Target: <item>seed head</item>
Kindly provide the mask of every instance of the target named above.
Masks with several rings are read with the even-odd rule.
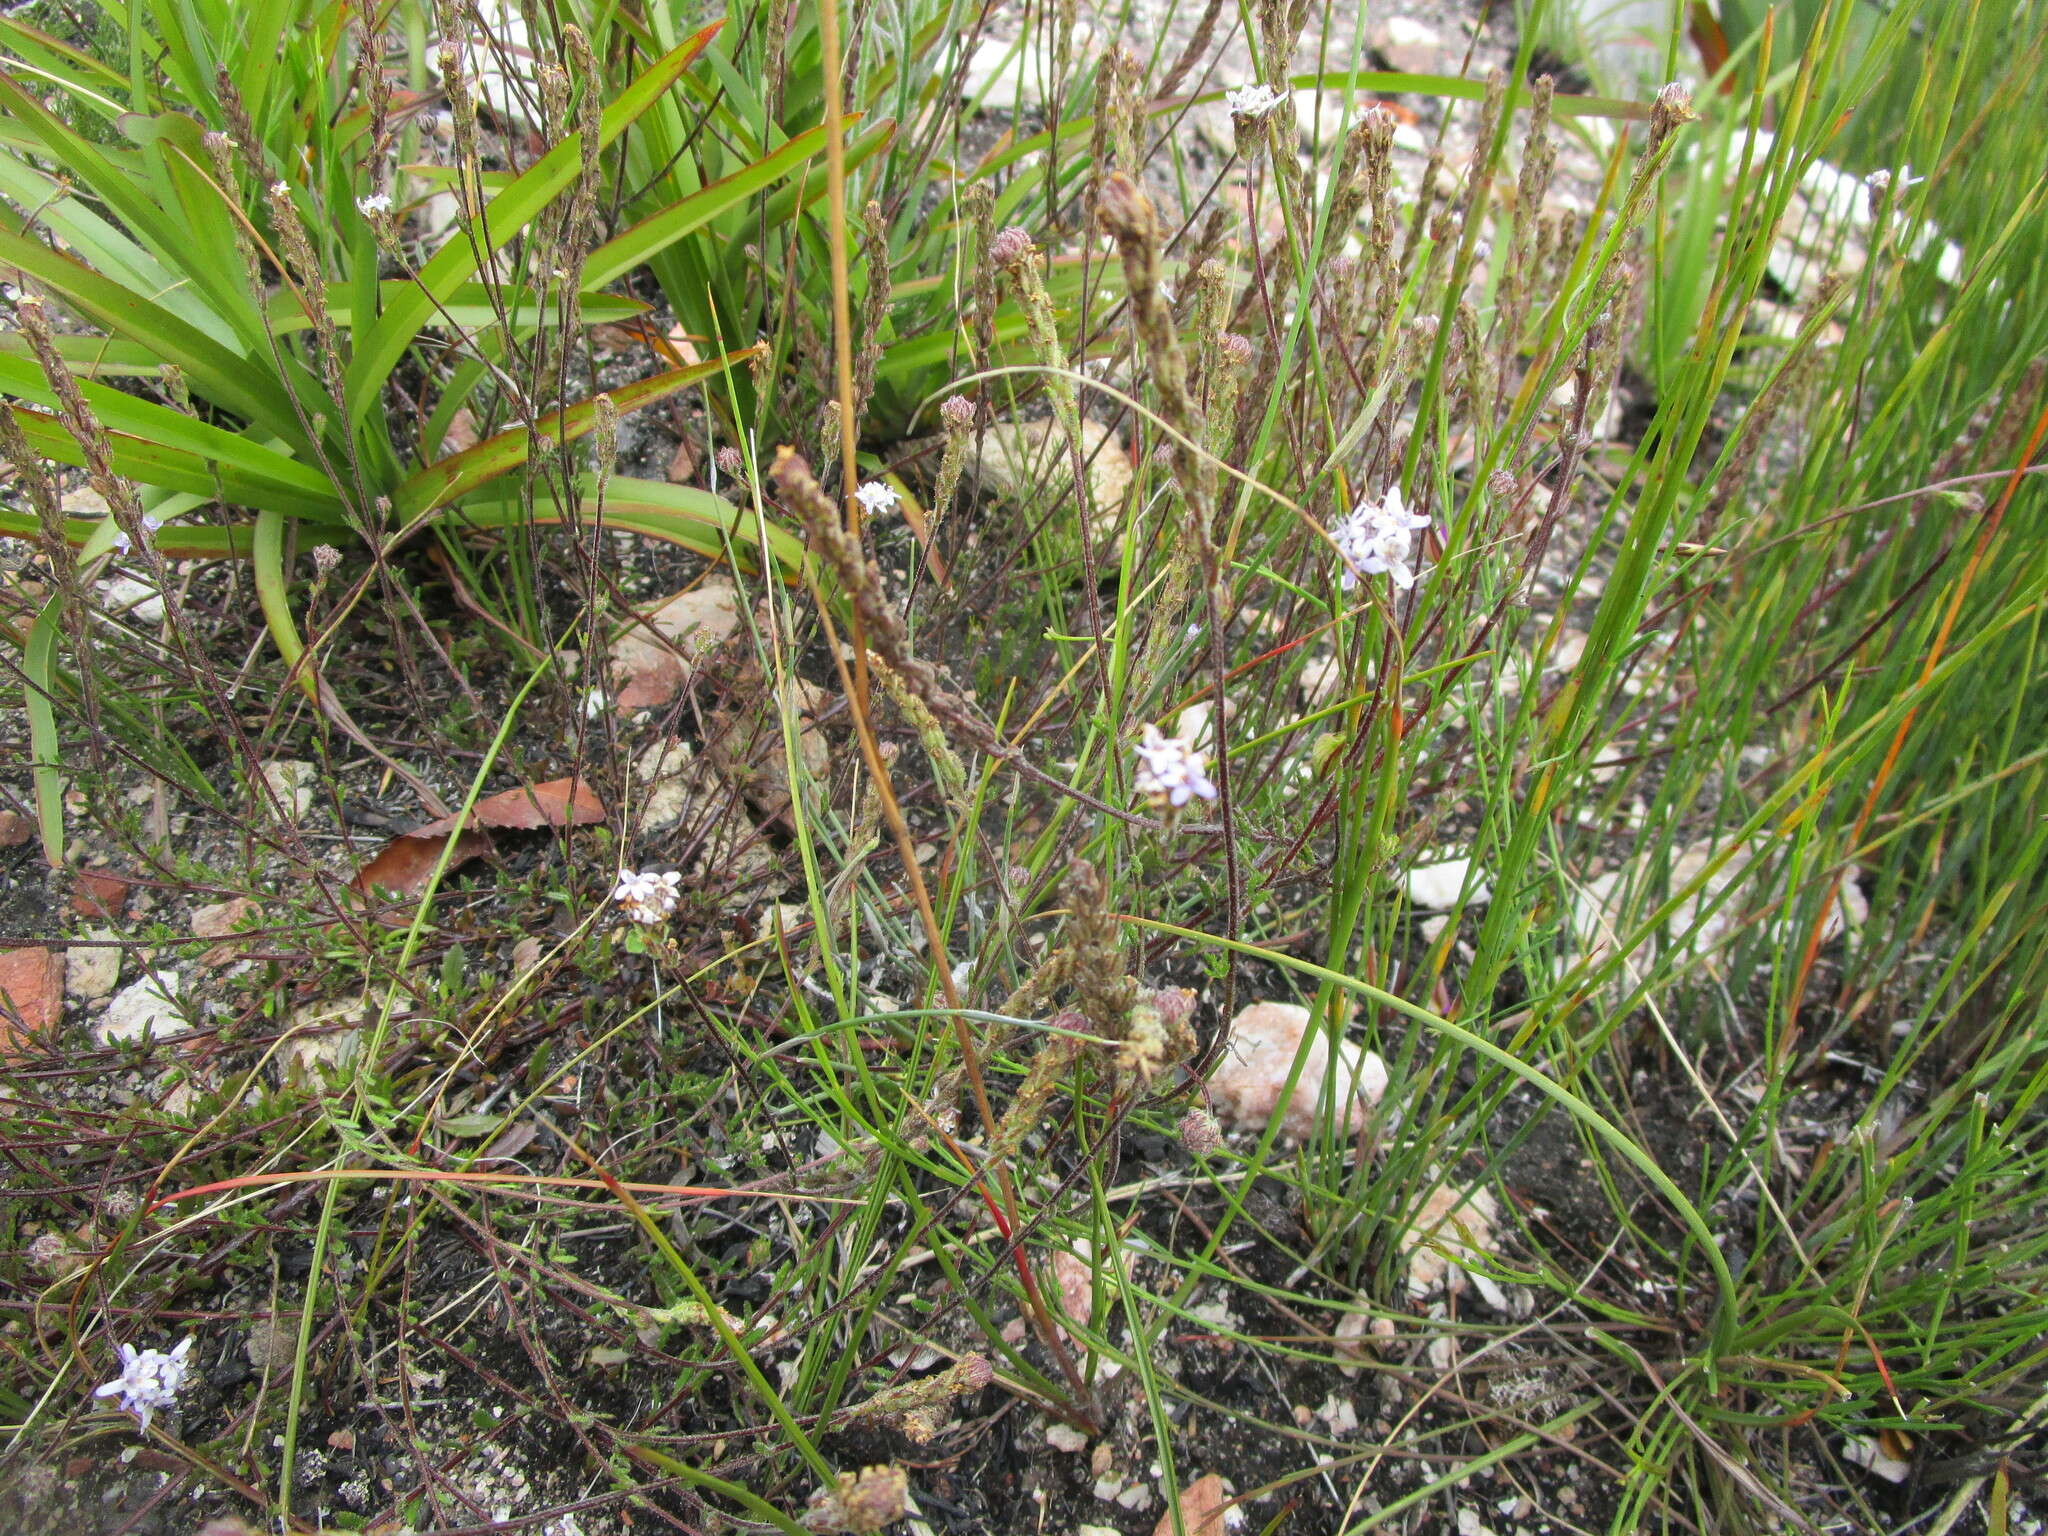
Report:
[[[1181,1143],[1188,1152],[1198,1157],[1213,1154],[1223,1146],[1223,1139],[1216,1120],[1206,1109],[1197,1107],[1188,1111],[1179,1122],[1178,1127]]]
[[[1033,252],[1033,243],[1029,232],[1021,226],[1012,225],[1001,230],[991,239],[988,252],[991,262],[999,268],[1007,270],[1021,264]]]
[[[972,429],[976,423],[977,411],[974,403],[963,395],[956,394],[949,397],[939,406],[938,413],[944,425],[950,430],[963,431]]]

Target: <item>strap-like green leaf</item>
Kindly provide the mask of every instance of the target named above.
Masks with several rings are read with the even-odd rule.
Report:
[[[420,272],[417,283],[395,301],[359,341],[346,384],[351,425],[359,424],[377,407],[385,382],[419,332],[435,319],[436,307],[474,277],[481,251],[494,251],[520,231],[581,172],[581,135],[571,134],[486,205],[472,238],[461,233],[451,238]],[[603,112],[599,143],[608,145],[667,91],[723,24],[715,21],[672,50],[635,81]]]
[[[826,144],[822,124],[759,160],[707,186],[640,222],[592,252],[584,268],[585,285],[599,288],[612,281],[818,154]],[[859,119],[856,113],[844,118],[848,127]]]
[[[522,426],[499,433],[408,478],[391,495],[394,511],[401,520],[444,506],[526,463],[536,436],[553,441],[575,441],[586,435],[595,424],[596,400],[592,399],[542,417],[535,433]],[[740,365],[758,351],[758,347],[657,375],[609,392],[613,404],[622,416],[711,376]]]
[[[712,559],[733,555],[748,569],[761,568],[761,545],[752,511],[701,489],[630,478],[612,478],[602,505],[603,525],[674,543]],[[544,502],[529,510],[516,499],[494,499],[466,502],[448,514],[470,527],[491,528],[518,526],[529,517],[538,524],[563,522],[562,510]],[[781,579],[794,582],[805,568],[806,553],[803,541],[790,531],[770,525],[766,530],[767,559]],[[578,514],[586,527],[596,522],[600,510],[592,477],[584,476]]]
[[[480,329],[498,324],[499,310],[490,290],[481,284],[465,284],[441,307],[447,316],[465,328]],[[579,304],[581,323],[587,326],[623,323],[650,312],[649,303],[618,294],[585,294]],[[269,302],[270,323],[273,333],[283,335],[310,328],[311,322],[295,295],[279,294]],[[540,311],[531,288],[520,292],[497,290],[519,323],[521,335],[531,331],[542,319],[554,319]],[[338,285],[329,291],[328,314],[339,329],[354,328],[354,305],[348,290]],[[380,283],[383,307],[390,307],[411,284],[400,279]],[[0,348],[5,348],[7,339],[0,336]]]
[[[267,374],[156,303],[20,232],[19,217],[0,214],[0,261],[15,266],[59,293],[111,332],[148,344],[164,361],[177,364],[198,393],[304,450],[306,441],[289,402],[278,389],[258,387]]]
[[[324,478],[313,477],[319,488],[246,470],[237,460],[269,453],[222,431],[218,436],[235,445],[232,457],[217,457],[111,429],[106,436],[114,472],[150,486],[212,498],[218,494],[234,504],[268,509],[295,516],[334,519],[342,516],[342,505]],[[64,464],[83,465],[85,455],[75,439],[54,416],[19,406],[10,406],[29,443],[43,456]],[[219,431],[187,420],[186,426],[210,433]],[[267,460],[290,464],[295,474],[301,467],[272,454]]]
[[[23,655],[24,701],[29,727],[31,758],[31,776],[45,858],[52,868],[64,867],[63,771],[53,699],[56,685],[55,644],[60,631],[64,599],[60,592],[49,598],[32,623]]]

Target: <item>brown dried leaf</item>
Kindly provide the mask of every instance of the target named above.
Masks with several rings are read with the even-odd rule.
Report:
[[[565,778],[534,786],[521,786],[480,799],[473,808],[467,825],[498,829],[525,830],[582,825],[604,820],[608,813],[602,801],[579,779]],[[405,835],[414,838],[439,837],[466,823],[457,814],[426,823]]]
[[[26,843],[33,832],[33,825],[28,818],[13,810],[0,811],[0,848],[12,848]]]
[[[405,834],[391,839],[379,853],[357,871],[350,885],[365,895],[378,888],[403,896],[415,895],[424,888],[448,841],[448,832],[427,835]],[[493,846],[487,833],[466,830],[460,834],[446,866],[451,870],[489,851]]]
[[[677,484],[686,484],[695,478],[698,465],[697,455],[692,444],[686,439],[678,443],[667,468],[666,477],[669,482]]]
[[[42,947],[27,947],[0,953],[0,1023],[0,1059],[11,1059],[24,1034],[53,1026],[62,1015],[64,964],[62,956]],[[18,1016],[18,1024],[6,1014]]]
[[[1211,1472],[1181,1490],[1179,1498],[1180,1511],[1186,1536],[1224,1536],[1226,1528],[1226,1505],[1229,1495],[1220,1476]],[[1155,1528],[1154,1536],[1173,1536],[1175,1528],[1173,1512],[1169,1507]]]

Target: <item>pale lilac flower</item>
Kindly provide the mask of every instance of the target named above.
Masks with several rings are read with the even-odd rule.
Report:
[[[1135,780],[1137,789],[1149,798],[1165,800],[1170,806],[1179,808],[1195,797],[1215,801],[1219,792],[1207,775],[1205,754],[1178,737],[1166,737],[1155,725],[1147,724],[1136,748],[1140,761]]]
[[[1235,117],[1257,117],[1269,114],[1279,106],[1283,98],[1279,92],[1262,82],[1256,82],[1225,92],[1225,106]]]
[[[1330,536],[1344,567],[1340,579],[1343,590],[1353,590],[1360,575],[1390,574],[1400,589],[1411,589],[1417,576],[1410,562],[1413,532],[1429,527],[1430,518],[1407,510],[1398,487],[1393,487],[1381,501],[1364,500],[1330,528]]]
[[[869,516],[875,516],[896,510],[900,498],[893,488],[879,481],[870,481],[863,484],[856,490],[854,498]]]
[[[117,530],[112,537],[111,547],[114,552],[123,555],[129,554],[133,546],[129,534],[124,530]]]
[[[662,873],[622,871],[612,894],[612,900],[620,905],[626,917],[635,923],[651,926],[665,921],[679,906],[680,871]]]
[[[155,1411],[171,1408],[187,1376],[193,1337],[188,1335],[167,1353],[152,1349],[138,1352],[132,1344],[120,1344],[121,1376],[95,1389],[94,1397],[121,1396],[121,1407],[138,1418],[140,1428],[146,1431]]]
[[[366,219],[389,213],[392,207],[392,197],[386,193],[377,193],[360,197],[355,201],[359,211]]]

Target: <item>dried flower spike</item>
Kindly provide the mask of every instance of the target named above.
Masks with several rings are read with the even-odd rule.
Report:
[[[872,1466],[857,1473],[840,1473],[834,1487],[817,1489],[801,1522],[806,1529],[816,1532],[849,1532],[861,1536],[882,1530],[888,1525],[905,1517],[910,1511],[907,1473],[901,1466]]]

